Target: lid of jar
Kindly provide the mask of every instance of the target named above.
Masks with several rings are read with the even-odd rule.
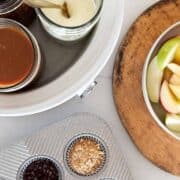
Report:
[[[1,0],[0,3],[0,15],[6,14],[10,13],[15,10],[20,6],[23,1],[21,0]]]

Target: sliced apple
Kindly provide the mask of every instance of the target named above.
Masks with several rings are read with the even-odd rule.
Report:
[[[165,68],[164,71],[163,76],[163,80],[165,80],[169,81],[172,76],[172,72],[167,68]]]
[[[166,116],[165,123],[168,128],[169,129],[176,132],[180,132],[180,116],[179,115],[167,114]]]
[[[175,74],[174,73],[171,77],[169,82],[174,85],[180,85],[180,77]]]
[[[165,79],[164,81],[161,88],[160,96],[160,100],[162,104],[162,105],[167,112],[171,113],[176,114],[180,113],[180,102],[176,100],[176,99],[173,95],[169,88],[168,83]]]
[[[157,57],[155,57],[151,62],[148,68],[147,75],[147,89],[149,97],[152,102],[157,103],[159,100],[160,92],[160,88],[163,75],[163,71],[160,70],[157,64]]]
[[[173,61],[177,50],[180,45],[180,37],[176,37],[172,39],[171,39],[164,43],[164,44],[160,49],[157,56],[158,64],[158,65],[161,70],[165,70],[164,69],[171,61]]]
[[[180,77],[180,66],[174,63],[171,63],[167,65],[168,69],[178,76]]]
[[[169,85],[170,90],[171,90],[178,100],[180,100],[180,85],[176,85],[170,84]]]
[[[180,64],[180,46],[179,46],[176,51],[174,59],[176,63]]]

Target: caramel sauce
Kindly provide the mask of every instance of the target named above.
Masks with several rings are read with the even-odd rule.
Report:
[[[30,73],[32,69],[35,57],[34,54],[34,49],[31,41],[27,35],[24,32],[17,28],[9,27],[1,27],[0,30],[0,88],[6,88],[11,87],[18,84],[24,80]]]

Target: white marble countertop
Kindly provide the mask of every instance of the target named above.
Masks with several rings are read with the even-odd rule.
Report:
[[[155,166],[150,162],[144,158],[134,145],[130,139],[127,133],[123,127],[120,121],[115,108],[112,95],[112,73],[114,61],[114,58],[112,57],[101,74],[97,77],[98,85],[95,89],[91,95],[82,100],[76,98],[66,103],[61,106],[49,111],[42,113],[30,116],[15,118],[0,118],[1,123],[0,130],[0,147],[2,148],[5,144],[16,141],[22,137],[32,133],[47,125],[60,120],[74,112],[91,112],[96,114],[100,116],[106,120],[109,124],[113,130],[114,135],[120,148],[126,159],[135,180],[175,180],[179,180],[179,178],[165,172]],[[128,29],[128,28],[138,15],[151,4],[158,0],[140,0],[136,1],[129,0],[125,0],[125,13],[123,27],[121,35],[121,40],[124,35]]]

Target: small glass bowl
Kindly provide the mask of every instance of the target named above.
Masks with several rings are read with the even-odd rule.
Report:
[[[23,1],[21,0],[2,0],[2,2],[0,2],[0,15],[3,15],[13,13],[11,12],[15,11],[22,5]]]
[[[25,27],[19,23],[13,20],[4,18],[0,18],[0,28],[3,27],[11,27],[16,28],[27,36],[31,42],[33,46],[34,50],[34,63],[31,71],[27,77],[24,80],[17,84],[16,85],[5,88],[0,88],[0,92],[3,93],[5,93],[17,91],[27,86],[35,80],[38,75],[40,71],[41,66],[42,62],[41,64],[42,59],[41,56],[40,48],[36,39],[32,33]]]
[[[68,27],[66,26],[62,26],[53,22],[47,17],[44,14],[41,10],[42,9],[36,9],[36,12],[39,18],[44,29],[53,37],[61,41],[68,42],[76,41],[81,39],[87,35],[93,28],[96,25],[100,18],[103,4],[103,0],[94,0],[95,4],[96,4],[97,10],[94,16],[87,22],[79,26]]]
[[[0,18],[6,18],[13,19],[17,21],[23,23],[21,24],[27,25],[31,23],[35,16],[35,14],[34,9],[28,6],[24,3],[23,4],[23,0],[1,0],[0,5]]]

